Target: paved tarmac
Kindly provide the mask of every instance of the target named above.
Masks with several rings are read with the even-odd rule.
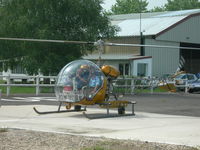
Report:
[[[168,93],[158,94],[154,93],[156,94],[139,94],[119,97],[119,100],[122,100],[137,101],[137,104],[135,108],[136,111],[143,112],[156,113],[161,114],[178,115],[187,116],[200,117],[200,94],[195,94],[175,93]],[[45,95],[38,97],[33,96],[35,95],[13,95],[15,96],[7,97],[3,96],[1,101],[0,104],[5,105],[37,105],[35,104],[42,105],[58,105],[58,103],[53,101],[55,101],[55,96],[53,95]],[[131,107],[128,107],[127,110],[131,110]]]
[[[40,98],[36,97],[18,97],[2,98],[0,112],[0,127],[16,128],[49,132],[56,132],[66,134],[84,135],[87,136],[104,137],[120,139],[128,139],[174,144],[193,146],[200,146],[200,108],[199,110],[200,102],[200,94],[194,94],[190,95],[186,94],[155,94],[153,95],[148,94],[144,95],[139,95],[124,97],[120,99],[136,100],[138,104],[136,106],[136,116],[121,117],[115,118],[109,118],[90,120],[84,117],[81,112],[63,113],[57,114],[39,115],[34,112],[32,108],[35,106],[40,110],[44,111],[57,110],[55,103],[52,103],[53,97],[44,97]],[[88,114],[103,114],[107,111],[103,109],[98,109],[94,107],[86,109]],[[40,99],[44,99],[47,101],[40,101]],[[112,110],[111,113],[117,113]],[[15,101],[18,99],[17,104]]]

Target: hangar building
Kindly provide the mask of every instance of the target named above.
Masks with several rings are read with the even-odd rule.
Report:
[[[102,55],[102,60],[104,64],[109,64],[113,65],[119,69],[122,75],[147,76],[161,76],[165,74],[172,74],[177,71],[178,68],[184,68],[185,71],[192,73],[196,73],[200,72],[200,13],[200,9],[191,9],[193,10],[188,10],[165,12],[134,14],[116,15],[110,16],[111,21],[112,25],[118,26],[120,30],[117,34],[115,38],[107,39],[106,42],[119,43],[126,43],[152,45],[156,45],[155,47],[151,47],[147,46],[143,47],[131,47],[121,46],[117,47],[115,46],[111,47],[106,46]],[[98,59],[98,53],[93,53],[83,57],[86,59],[89,59],[94,61]],[[187,49],[187,47],[192,47],[199,48],[195,50]],[[170,46],[178,47],[176,48],[170,48]],[[158,47],[161,45],[166,47]],[[186,47],[183,49],[179,48],[181,47]]]

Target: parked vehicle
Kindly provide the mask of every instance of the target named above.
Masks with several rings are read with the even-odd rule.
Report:
[[[196,92],[200,91],[200,79],[197,80],[192,82],[187,85],[189,86],[188,91],[189,93]]]
[[[200,72],[195,75],[199,78],[200,78]]]
[[[189,84],[193,82],[198,80],[197,76],[195,74],[187,73],[183,73],[185,74],[181,74],[177,76],[174,78],[175,82],[175,85],[179,86],[182,85],[186,85],[186,83]],[[183,90],[186,88],[184,87],[177,87],[178,90]]]

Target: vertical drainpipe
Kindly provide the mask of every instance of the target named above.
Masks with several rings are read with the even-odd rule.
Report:
[[[142,12],[141,3],[143,2],[139,1],[140,7],[140,44],[143,45],[144,43],[143,35],[142,30]],[[144,53],[144,48],[142,45],[140,48],[140,55],[142,56],[146,55]]]
[[[145,44],[144,41],[143,33],[141,31],[140,34],[140,44],[143,45]],[[144,52],[145,48],[146,47],[142,46],[140,48],[140,54],[141,56],[145,56],[145,50]]]

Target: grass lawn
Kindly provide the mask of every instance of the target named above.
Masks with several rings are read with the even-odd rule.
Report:
[[[11,89],[10,93],[13,94],[35,94],[36,92],[36,88],[34,87],[19,87],[15,86],[17,87],[11,87]],[[50,87],[40,87],[40,92],[43,93],[54,93],[54,88]],[[0,87],[0,89],[3,91],[1,92],[5,94],[7,89],[5,88],[7,87]]]
[[[34,87],[19,87],[21,86],[17,87],[17,86],[15,87],[11,87],[11,94],[35,94],[36,92],[36,88]],[[131,93],[131,89],[125,88],[115,88],[114,91],[115,93],[122,94],[127,93]],[[54,93],[54,87],[40,87],[40,93]],[[149,88],[145,89],[136,89],[135,88],[134,93],[150,93],[151,91],[151,89],[147,89]],[[153,89],[153,92],[159,93],[160,92],[167,92],[169,91],[162,89],[158,88],[154,88],[156,89]],[[6,92],[6,87],[0,87],[0,88],[5,95]]]
[[[119,94],[130,93],[131,93],[131,89],[129,88],[114,88],[114,92]],[[144,88],[138,89],[140,88],[135,88],[133,92],[134,93],[151,93],[151,89],[149,88]],[[158,93],[163,92],[168,92],[168,90],[159,88],[154,88],[153,91],[154,92]]]

